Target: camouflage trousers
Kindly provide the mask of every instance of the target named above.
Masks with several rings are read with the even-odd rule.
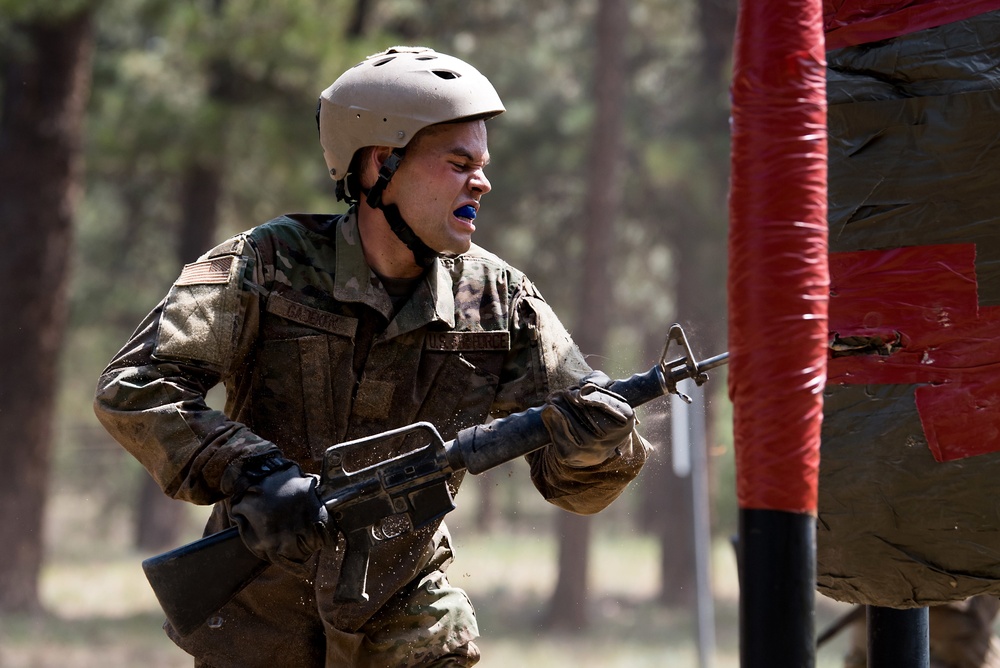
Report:
[[[930,607],[928,612],[929,626],[930,668],[1000,668],[1000,640],[993,632],[993,623],[1000,609],[1000,598],[984,595],[957,602]],[[845,658],[845,668],[865,668],[867,664],[867,631],[865,621],[863,617],[851,627],[851,646]]]
[[[478,637],[478,627],[473,607],[464,591],[451,585],[443,571],[431,570],[414,583],[399,592],[354,634],[329,628],[314,634],[287,634],[277,627],[272,635],[258,628],[251,642],[262,654],[271,656],[266,663],[270,668],[463,668],[477,664],[481,654],[473,640]],[[314,651],[296,651],[282,652],[280,642],[295,643],[297,639],[311,638],[311,643],[320,644],[325,637],[325,650],[314,647]],[[232,666],[225,660],[195,658],[194,668],[243,668],[247,660],[244,656]]]
[[[444,571],[434,570],[421,578],[415,587],[407,587],[394,597],[355,634],[342,634],[355,637],[333,639],[331,630],[327,631],[327,668],[335,666],[353,666],[369,668],[409,668],[473,666],[480,659],[479,651],[472,640],[478,636],[478,626],[471,603],[463,590],[451,586]],[[356,636],[361,636],[359,645],[355,645]]]

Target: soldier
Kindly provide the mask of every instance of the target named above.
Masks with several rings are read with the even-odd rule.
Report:
[[[371,554],[366,603],[334,600],[344,541],[314,491],[326,447],[426,419],[446,438],[485,420],[540,405],[552,445],[528,456],[531,479],[546,500],[573,513],[596,513],[616,498],[644,463],[648,447],[635,431],[633,411],[622,398],[605,389],[608,377],[592,370],[539,292],[521,272],[470,242],[482,196],[489,192],[486,120],[505,110],[491,83],[467,62],[428,49],[397,47],[374,55],[346,72],[321,94],[317,117],[324,156],[339,197],[351,205],[345,215],[288,214],[231,238],[185,267],[163,301],[149,315],[100,377],[94,409],[105,428],[144,465],[168,496],[200,504],[215,504],[206,533],[237,525],[248,548],[273,564],[205,626],[182,638],[167,624],[168,635],[204,668],[351,666],[469,666],[478,660],[476,619],[466,593],[450,584],[445,572],[454,555],[445,523],[414,531],[398,526],[381,526],[382,533],[402,535],[378,543]],[[227,388],[225,413],[208,408],[204,395],[220,381]],[[360,452],[355,463],[368,464],[396,453]]]

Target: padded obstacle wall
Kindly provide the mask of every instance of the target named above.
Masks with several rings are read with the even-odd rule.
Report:
[[[829,150],[830,355],[824,400],[817,526],[817,579],[820,592],[841,601],[898,608],[932,605],[984,593],[1000,594],[1000,294],[1000,2],[897,2],[828,2],[825,6]]]

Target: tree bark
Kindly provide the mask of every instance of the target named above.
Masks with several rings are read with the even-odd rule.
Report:
[[[642,528],[659,538],[661,545],[659,565],[659,588],[656,599],[658,603],[668,607],[688,608],[695,604],[696,576],[694,565],[695,553],[694,549],[692,479],[688,476],[676,476],[672,463],[673,444],[671,440],[671,425],[667,400],[651,402],[643,414],[643,433],[660,454],[650,459],[644,467],[642,475]],[[663,336],[659,333],[649,333],[645,347],[649,358],[658,359],[663,347]]]
[[[68,282],[74,212],[81,192],[83,123],[90,87],[93,34],[89,11],[58,19],[38,19],[15,27],[24,40],[22,50],[11,50],[0,74],[3,99],[0,114],[0,224],[5,242],[0,245],[0,266],[4,276],[0,290],[0,308],[6,321],[0,331],[3,366],[0,379],[0,445],[5,451],[4,477],[0,493],[0,612],[24,612],[40,610],[38,581],[43,554],[43,522],[58,381],[58,363],[66,326]]]
[[[673,210],[679,221],[672,227],[678,231],[671,243],[675,251],[677,278],[677,320],[683,323],[697,355],[714,355],[724,350],[726,345],[724,278],[725,257],[719,257],[718,251],[725,248],[727,218],[724,206],[728,184],[729,157],[728,145],[722,146],[712,138],[727,134],[728,107],[725,103],[729,80],[733,33],[735,29],[737,3],[733,0],[708,0],[698,4],[697,24],[701,42],[691,113],[693,120],[689,125],[705,149],[701,154],[717,192],[718,211],[701,211],[685,192],[675,192]],[[691,478],[678,478],[668,465],[655,469],[655,480],[646,479],[650,484],[646,502],[663,513],[655,528],[661,540],[661,588],[657,598],[664,605],[686,606],[693,602],[696,578],[693,537],[694,509],[691,496]],[[708,403],[708,443],[712,444],[711,431],[713,405]]]
[[[196,133],[196,136],[211,136],[216,143],[212,146],[193,146],[181,176],[179,199],[179,222],[176,243],[176,255],[179,265],[193,262],[213,245],[218,227],[218,210],[223,191],[223,165],[221,157],[224,149],[224,134],[226,125],[224,119],[208,132]],[[172,499],[163,494],[156,482],[149,476],[144,476],[140,486],[136,518],[136,548],[146,551],[157,551],[176,546],[184,528],[185,508],[183,502]],[[240,94],[233,82],[231,63],[222,56],[208,61],[207,104],[225,106]],[[216,19],[222,15],[226,0],[213,0],[212,8]]]
[[[614,224],[622,195],[620,168],[622,149],[622,115],[624,104],[626,75],[624,46],[628,23],[628,0],[600,0],[596,21],[597,46],[594,73],[594,95],[596,110],[590,153],[584,236],[583,276],[578,294],[576,340],[583,353],[605,357],[613,293],[610,266],[614,237]],[[560,513],[558,517],[559,555],[558,580],[550,603],[547,621],[548,628],[579,632],[589,626],[589,594],[587,581],[591,527],[589,518]]]
[[[479,502],[477,506],[475,530],[484,533],[490,533],[494,531],[497,525],[496,488],[496,472],[492,470],[487,470],[478,475]]]
[[[552,630],[573,633],[578,633],[587,629],[590,625],[588,576],[590,559],[589,551],[592,532],[592,522],[590,517],[577,515],[561,510],[557,517],[557,525],[556,534],[559,540],[557,584],[550,605],[546,622],[546,627]]]
[[[351,39],[358,39],[364,37],[368,31],[368,17],[370,13],[371,4],[369,0],[355,0],[353,6],[351,17],[346,32],[346,36]]]
[[[217,209],[222,190],[222,179],[221,168],[217,165],[207,165],[197,161],[192,161],[182,176],[180,222],[177,240],[177,256],[180,264],[193,262],[212,245],[218,226]],[[184,527],[185,515],[184,502],[175,500],[165,495],[154,480],[148,476],[144,476],[140,485],[136,517],[135,545],[137,549],[144,551],[160,551],[178,545]]]
[[[207,161],[194,159],[188,164],[182,177],[181,192],[181,218],[178,236],[177,257],[180,263],[191,263],[213,246],[218,228],[218,209],[223,190],[223,177],[221,165],[218,161]]]

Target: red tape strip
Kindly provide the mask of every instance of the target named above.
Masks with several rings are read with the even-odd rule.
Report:
[[[829,313],[831,338],[836,342],[899,341],[899,349],[832,357],[828,364],[828,384],[919,384],[914,397],[928,444],[936,460],[943,462],[1000,450],[1000,337],[1000,307],[978,307],[974,244],[952,244],[830,254],[831,294]]]
[[[826,0],[823,4],[823,21],[826,34],[826,49],[830,50],[883,40],[962,20],[1000,8],[1000,0],[905,0],[894,3],[865,0]]]

